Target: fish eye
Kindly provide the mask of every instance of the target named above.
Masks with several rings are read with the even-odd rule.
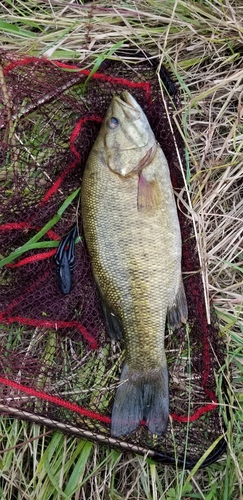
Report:
[[[107,124],[107,126],[111,129],[115,129],[119,124],[119,120],[115,117],[110,117],[112,118],[108,119]]]

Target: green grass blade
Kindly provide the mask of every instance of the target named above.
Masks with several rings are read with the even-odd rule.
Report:
[[[35,245],[42,236],[48,232],[60,219],[65,210],[69,206],[80,191],[80,188],[79,188],[69,195],[55,215],[43,228],[24,245],[10,254],[9,256],[5,258],[0,261],[0,268],[7,264],[11,262],[24,253],[31,249],[36,248]]]
[[[0,30],[4,32],[11,33],[9,34],[25,38],[35,38],[36,36],[36,34],[26,30],[22,29],[17,26],[13,24],[11,24],[1,20],[0,23]]]
[[[67,497],[68,498],[72,498],[72,496],[75,492],[81,483],[84,472],[86,466],[91,452],[93,447],[93,443],[87,441],[87,442],[84,443],[82,450],[78,459],[73,469],[69,479],[66,487],[64,491]]]

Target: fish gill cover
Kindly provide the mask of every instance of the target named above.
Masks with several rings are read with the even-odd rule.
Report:
[[[178,205],[183,244],[183,256],[182,267],[189,312],[188,324],[173,332],[166,331],[166,349],[170,381],[170,418],[167,432],[161,437],[153,436],[143,424],[132,434],[121,439],[110,437],[111,410],[123,363],[125,347],[123,341],[113,345],[109,339],[82,234],[82,221],[79,204],[79,190],[84,166],[111,98],[127,89],[142,107],[167,158],[175,192],[180,193],[184,185],[175,143],[183,159],[183,143],[175,126],[172,134],[166,113],[165,102],[171,116],[181,106],[178,94],[171,96],[164,93],[164,101],[153,69],[147,61],[139,61],[132,67],[125,66],[122,62],[108,61],[94,74],[75,65],[34,58],[19,59],[7,52],[1,52],[2,65],[0,93],[2,113],[0,120],[1,159],[0,182],[0,255],[1,259],[0,308],[0,410],[16,417],[36,422],[126,450],[144,453],[165,463],[182,464],[192,467],[223,432],[216,392],[215,371],[223,361],[222,342],[216,325],[207,323],[203,289],[193,227],[183,205]],[[59,289],[54,257],[59,242],[76,222],[79,228],[79,236],[76,240],[72,290],[64,296]],[[221,438],[203,463],[204,466],[216,460],[224,450],[225,440]],[[169,91],[174,91],[174,86],[169,84]]]

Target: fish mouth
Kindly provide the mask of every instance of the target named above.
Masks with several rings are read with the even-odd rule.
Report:
[[[120,105],[124,113],[129,119],[136,120],[140,118],[141,114],[140,110],[137,103],[130,93],[127,91],[123,91],[120,95],[115,97],[116,102]]]
[[[123,103],[129,104],[128,105],[136,108],[138,106],[134,106],[134,100],[131,95],[128,91],[123,91],[120,96],[119,96]]]

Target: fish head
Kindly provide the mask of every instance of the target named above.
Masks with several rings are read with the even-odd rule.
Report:
[[[128,91],[124,91],[120,96],[114,96],[107,111],[101,130],[101,139],[103,143],[105,155],[104,156],[104,161],[110,170],[125,177],[141,171],[146,166],[152,161],[156,151],[156,140],[145,114],[138,103]]]

